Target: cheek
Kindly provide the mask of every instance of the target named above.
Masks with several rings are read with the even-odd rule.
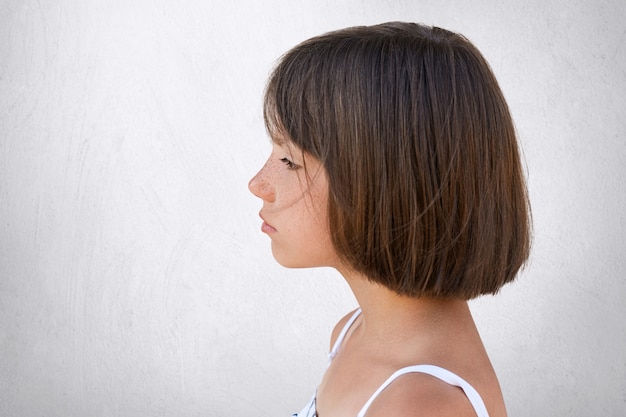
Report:
[[[275,258],[282,266],[294,268],[328,266],[338,265],[336,253],[331,243],[327,217],[327,206],[324,194],[317,194],[312,189],[310,194],[303,198],[292,208],[296,209],[291,211],[289,217],[289,224],[279,239],[272,240],[272,251]]]
[[[329,227],[328,220],[328,210],[329,194],[328,185],[325,180],[314,190],[315,200],[315,205],[314,210],[321,226],[328,232]]]
[[[308,203],[306,208],[308,216],[306,223],[308,227],[307,231],[310,239],[311,248],[319,248],[327,251],[332,248],[330,236],[330,229],[328,219],[328,201],[327,190],[323,189],[312,190],[310,197],[307,201]]]

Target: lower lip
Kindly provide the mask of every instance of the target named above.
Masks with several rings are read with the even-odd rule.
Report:
[[[276,232],[276,229],[265,222],[264,221],[261,227],[262,232],[267,233],[272,233]]]

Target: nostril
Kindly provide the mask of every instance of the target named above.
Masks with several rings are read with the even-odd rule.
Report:
[[[274,195],[273,188],[267,182],[263,181],[262,180],[255,189],[255,195],[265,201],[272,202],[274,199]]]

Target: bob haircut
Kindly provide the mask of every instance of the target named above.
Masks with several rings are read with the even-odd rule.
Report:
[[[399,294],[414,297],[474,298],[482,294],[494,294],[515,276],[528,257],[530,248],[530,211],[514,126],[505,99],[487,62],[476,48],[463,36],[443,29],[411,23],[393,22],[373,26],[347,28],[309,39],[290,50],[280,59],[267,84],[264,101],[265,123],[271,138],[283,137],[321,161],[329,180],[329,225],[332,242],[341,260],[352,269]]]

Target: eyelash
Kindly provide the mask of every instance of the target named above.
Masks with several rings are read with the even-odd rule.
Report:
[[[290,171],[291,170],[295,170],[299,168],[299,166],[294,163],[287,158],[281,158],[280,161],[284,163]]]

